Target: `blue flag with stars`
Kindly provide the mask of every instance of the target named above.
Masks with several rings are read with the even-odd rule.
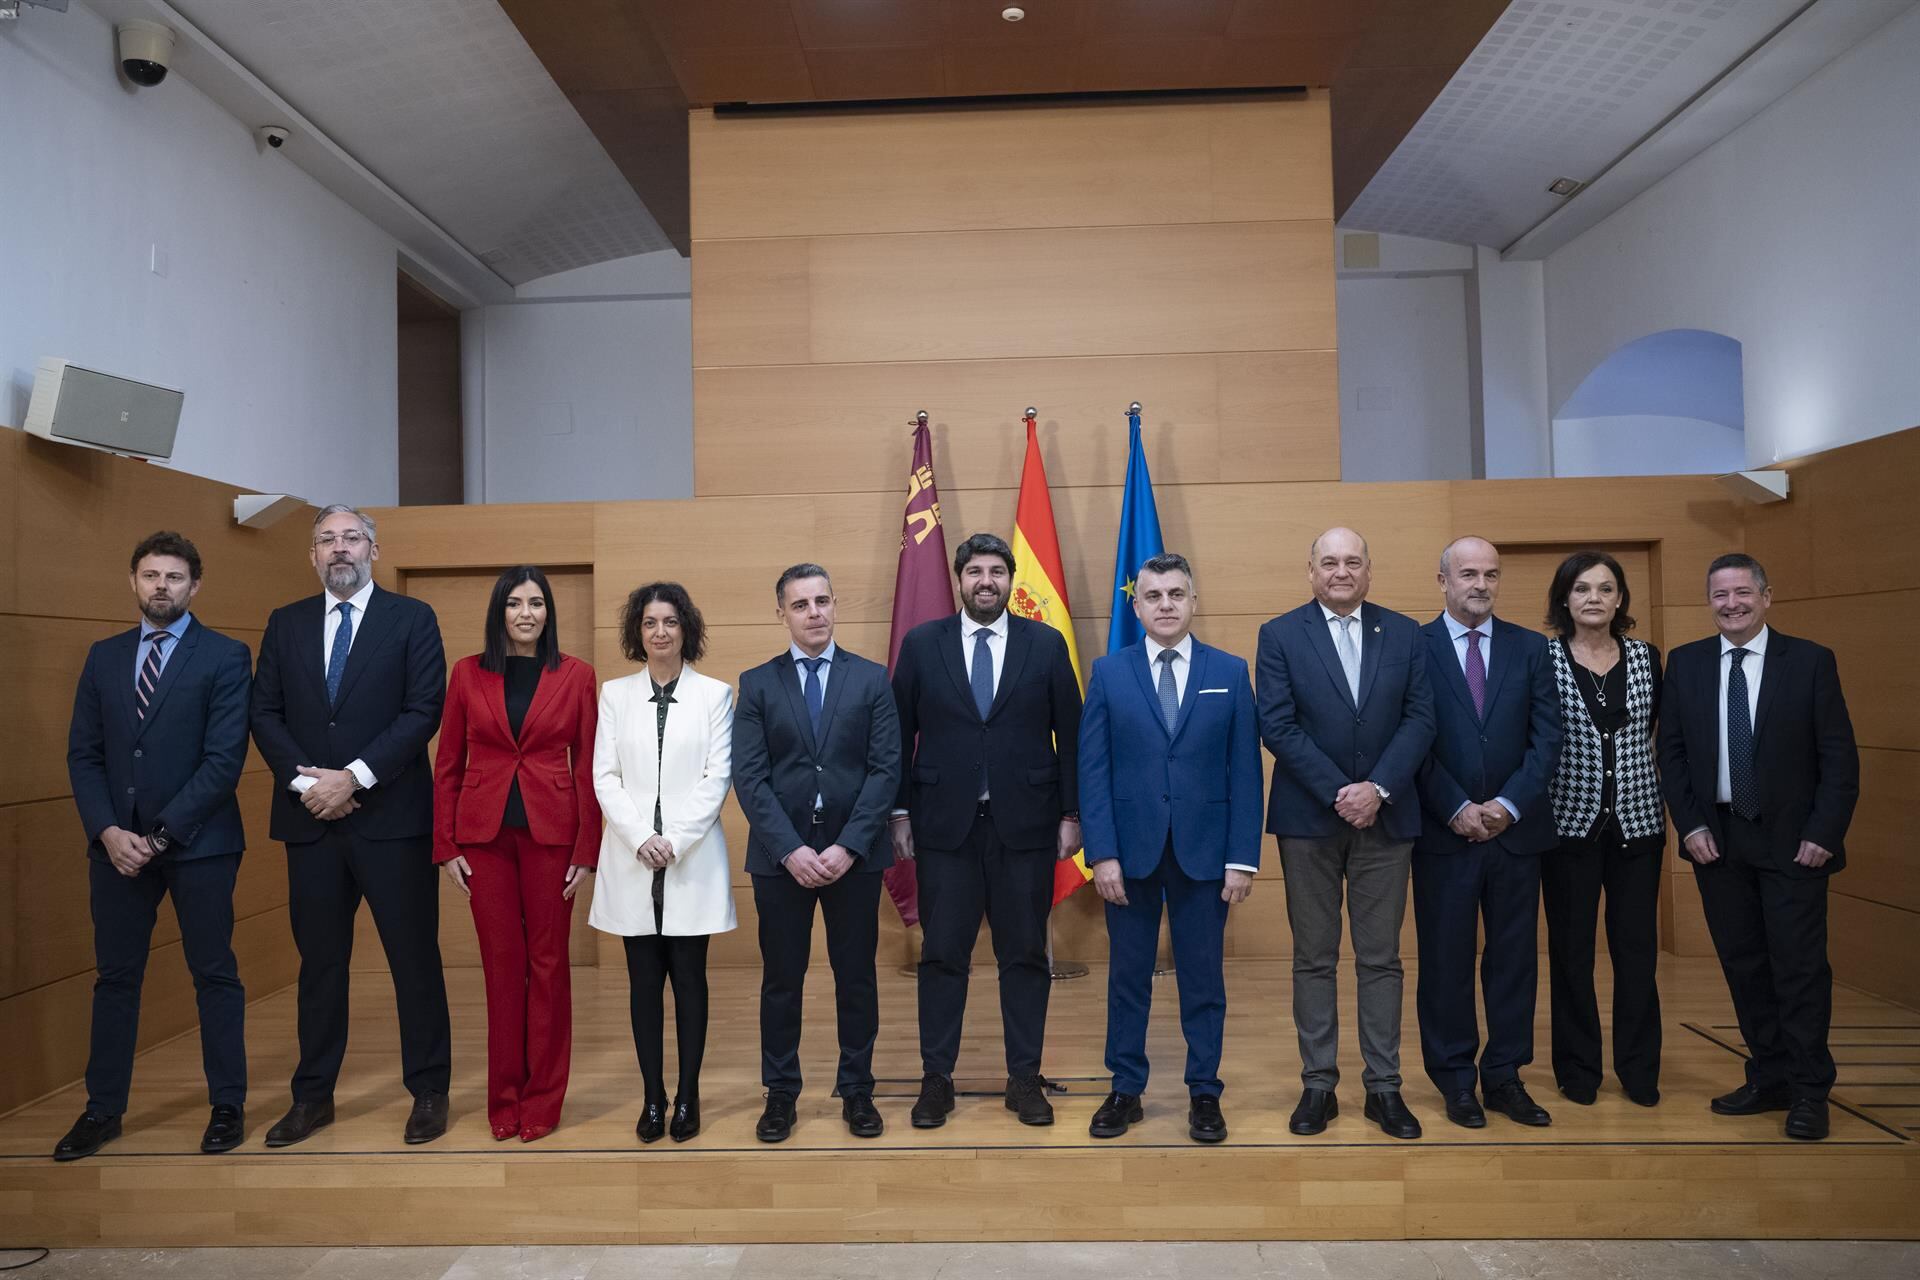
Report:
[[[1146,634],[1132,607],[1135,577],[1142,562],[1165,551],[1162,533],[1143,447],[1138,405],[1129,410],[1129,450],[1117,543],[1107,653],[1115,653],[1140,642]]]

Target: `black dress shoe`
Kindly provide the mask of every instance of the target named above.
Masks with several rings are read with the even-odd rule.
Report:
[[[201,1153],[216,1153],[229,1151],[239,1146],[245,1139],[245,1124],[243,1107],[231,1104],[218,1104],[211,1108],[210,1118],[200,1145]]]
[[[755,1135],[758,1140],[768,1143],[784,1142],[790,1136],[796,1120],[795,1096],[783,1090],[769,1090],[763,1113],[756,1124]]]
[[[1330,1120],[1338,1116],[1339,1111],[1334,1091],[1308,1087],[1303,1093],[1290,1118],[1289,1125],[1290,1132],[1297,1135],[1308,1136],[1322,1133]]]
[[[1048,1126],[1054,1123],[1054,1110],[1046,1096],[1047,1084],[1044,1077],[1037,1073],[1030,1076],[1010,1077],[1005,1091],[1005,1105],[1008,1110],[1014,1111],[1022,1124],[1033,1126]]]
[[[1731,1116],[1757,1115],[1767,1112],[1788,1110],[1793,1100],[1785,1087],[1760,1088],[1749,1083],[1711,1100],[1710,1109],[1715,1114]]]
[[[332,1123],[334,1118],[334,1107],[331,1099],[314,1102],[295,1102],[281,1120],[270,1128],[264,1140],[266,1146],[272,1148],[286,1147],[303,1141],[315,1131]]]
[[[1445,1115],[1450,1122],[1469,1129],[1480,1129],[1486,1126],[1486,1115],[1471,1089],[1445,1095]]]
[[[1578,1105],[1585,1106],[1593,1106],[1597,1099],[1597,1089],[1594,1085],[1561,1083],[1558,1089],[1564,1097]]]
[[[1625,1088],[1625,1093],[1629,1100],[1639,1106],[1650,1108],[1657,1106],[1660,1100],[1660,1094],[1656,1087],[1634,1088]]]
[[[1128,1132],[1131,1124],[1142,1122],[1144,1113],[1139,1096],[1113,1090],[1095,1112],[1089,1126],[1089,1136],[1098,1139],[1110,1139],[1122,1136]]]
[[[852,1136],[865,1139],[879,1137],[884,1131],[884,1120],[874,1104],[870,1094],[862,1091],[843,1094],[842,1105],[843,1118]]]
[[[1790,1138],[1806,1141],[1816,1141],[1826,1139],[1829,1134],[1829,1113],[1827,1100],[1811,1097],[1802,1097],[1794,1100],[1789,1108],[1785,1126],[1785,1134]]]
[[[106,1143],[121,1136],[122,1124],[120,1116],[107,1116],[88,1110],[82,1115],[54,1148],[53,1159],[63,1162],[81,1159],[93,1155]]]
[[[1485,1100],[1486,1108],[1500,1113],[1517,1123],[1531,1127],[1545,1127],[1552,1124],[1551,1114],[1531,1098],[1522,1083],[1516,1078],[1501,1083],[1486,1091]]]
[[[1190,1098],[1189,1118],[1189,1136],[1194,1141],[1206,1144],[1216,1144],[1224,1141],[1228,1135],[1228,1130],[1221,1111],[1218,1098],[1210,1095],[1197,1095]]]
[[[1364,1109],[1365,1118],[1374,1122],[1391,1137],[1406,1140],[1419,1139],[1422,1134],[1421,1125],[1406,1106],[1399,1091],[1385,1091],[1368,1094]]]
[[[910,1113],[911,1125],[916,1128],[928,1129],[942,1126],[954,1108],[954,1090],[950,1076],[928,1072],[923,1077],[920,1093]]]
[[[403,1135],[406,1144],[417,1145],[427,1143],[444,1135],[448,1126],[450,1107],[448,1096],[444,1093],[428,1092],[416,1096]]]
[[[697,1093],[675,1098],[668,1134],[677,1143],[683,1143],[698,1135],[701,1128],[699,1100]]]
[[[666,1129],[667,1100],[663,1097],[658,1099],[648,1099],[636,1125],[636,1135],[643,1144],[650,1144],[657,1141],[665,1135]]]

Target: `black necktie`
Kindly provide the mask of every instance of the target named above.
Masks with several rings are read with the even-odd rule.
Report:
[[[1742,667],[1743,660],[1751,652],[1741,646],[1730,650],[1731,666],[1727,689],[1727,742],[1731,803],[1735,812],[1750,821],[1758,818],[1760,812],[1759,795],[1754,759],[1754,740],[1747,679]]]
[[[823,689],[819,674],[821,666],[827,662],[826,657],[801,658],[801,663],[806,668],[803,686],[803,692],[809,716],[811,730],[817,746],[823,708]]]

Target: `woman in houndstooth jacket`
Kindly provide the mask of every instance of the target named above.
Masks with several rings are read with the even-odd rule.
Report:
[[[1562,1094],[1581,1106],[1594,1103],[1602,1076],[1601,1027],[1594,980],[1596,928],[1604,892],[1606,937],[1613,973],[1612,1029],[1614,1070],[1628,1098],[1644,1107],[1657,1104],[1662,1031],[1656,981],[1658,900],[1665,826],[1651,743],[1661,684],[1660,653],[1652,644],[1626,637],[1633,626],[1628,585],[1618,561],[1602,551],[1582,551],[1563,561],[1550,587],[1546,623],[1557,635],[1549,642],[1565,730],[1563,752],[1549,791],[1561,844],[1542,858],[1542,889],[1548,926],[1553,1070]]]

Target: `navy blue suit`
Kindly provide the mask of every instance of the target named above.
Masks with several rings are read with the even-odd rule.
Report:
[[[171,894],[187,961],[194,978],[210,1104],[242,1105],[247,1091],[243,1034],[245,997],[231,946],[233,889],[245,840],[236,791],[246,757],[250,656],[245,645],[190,619],[150,698],[144,719],[137,713],[133,673],[143,625],[92,645],[76,689],[68,756],[70,781],[87,839],[97,969],[87,1079],[90,1111],[123,1115],[131,1082],[142,981],[160,898]],[[130,878],[112,867],[99,836],[115,826],[144,837],[162,826],[173,843]]]
[[[1188,1056],[1185,1079],[1191,1095],[1219,1097],[1222,1087],[1218,1074],[1224,1024],[1223,934],[1228,910],[1221,893],[1228,863],[1257,868],[1261,841],[1261,775],[1257,721],[1246,661],[1194,640],[1186,683],[1172,730],[1167,727],[1151,668],[1147,641],[1095,661],[1079,728],[1079,789],[1085,857],[1090,865],[1118,858],[1125,878],[1128,905],[1105,904],[1110,950],[1107,1062],[1116,1092],[1140,1095],[1148,1082],[1146,1043],[1162,900],[1167,906]]]
[[[1479,1036],[1474,987],[1478,924],[1484,917],[1485,943],[1481,972],[1488,1034],[1476,1075],[1486,1089],[1517,1078],[1519,1068],[1532,1061],[1541,855],[1559,843],[1547,787],[1558,764],[1562,733],[1559,699],[1545,637],[1496,618],[1485,624],[1491,644],[1482,711],[1476,711],[1444,614],[1420,629],[1428,649],[1427,672],[1435,690],[1436,739],[1418,778],[1424,822],[1414,848],[1412,880],[1420,963],[1417,1004],[1426,1072],[1444,1096],[1474,1089]],[[1466,803],[1483,804],[1499,798],[1509,801],[1520,817],[1493,840],[1474,843],[1450,829],[1451,818]]]

